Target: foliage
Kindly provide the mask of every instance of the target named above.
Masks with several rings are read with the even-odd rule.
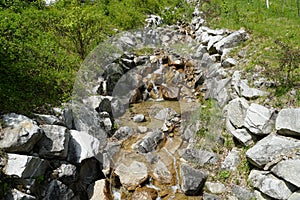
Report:
[[[32,112],[43,112],[47,111],[49,107],[57,105],[70,99],[76,72],[79,68],[81,63],[89,53],[102,41],[118,32],[118,30],[126,30],[144,26],[146,14],[156,14],[160,15],[166,5],[173,7],[180,6],[179,0],[174,1],[168,0],[159,1],[157,0],[128,0],[124,1],[118,0],[59,0],[57,3],[46,6],[44,0],[17,0],[13,1],[9,0],[2,0],[0,3],[0,40],[1,44],[0,53],[0,113],[13,112],[28,114]],[[178,7],[178,13],[171,19],[182,19],[181,14],[185,14],[185,10]]]

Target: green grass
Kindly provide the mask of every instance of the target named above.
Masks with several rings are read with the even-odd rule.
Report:
[[[267,9],[264,0],[211,0],[210,4],[214,6],[214,12],[205,14],[208,22],[208,26],[214,28],[224,28],[232,30],[243,28],[250,34],[250,39],[241,45],[235,50],[231,52],[231,56],[236,56],[238,52],[242,50],[246,52],[245,61],[239,65],[239,69],[250,73],[248,74],[258,73],[276,82],[277,86],[269,91],[274,98],[274,104],[279,101],[280,102],[282,97],[290,92],[292,88],[299,90],[300,86],[300,62],[299,58],[300,52],[299,46],[300,42],[300,17],[298,17],[296,1],[285,0],[276,0],[270,1],[270,8]],[[292,106],[300,106],[300,100],[297,94],[293,97],[287,97],[294,102]],[[279,103],[282,106],[288,102],[283,102]],[[291,72],[291,76],[287,75]]]

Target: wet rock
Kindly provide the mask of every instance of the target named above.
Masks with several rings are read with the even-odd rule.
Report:
[[[138,123],[146,121],[145,120],[145,116],[142,114],[138,114],[133,117],[133,121]]]
[[[269,93],[265,92],[264,92],[255,88],[250,88],[248,85],[247,80],[241,80],[240,83],[239,87],[240,87],[241,96],[245,97],[247,99],[255,99],[262,96],[265,96]]]
[[[280,162],[274,167],[271,170],[275,175],[291,183],[299,188],[300,188],[300,170],[299,165],[300,167],[300,160],[298,159],[294,159],[296,160],[284,160]]]
[[[235,146],[228,154],[223,162],[222,161],[221,167],[222,169],[226,169],[234,171],[236,170],[239,163],[240,162],[239,151]]]
[[[161,120],[163,121],[172,117],[178,115],[176,111],[171,108],[164,108],[160,110],[154,117],[156,119]]]
[[[38,145],[39,147],[39,154],[41,157],[50,158],[54,158],[63,159],[67,157],[69,139],[70,137],[68,129],[62,126],[54,125],[41,125],[40,127],[42,128],[45,134],[43,138],[40,141]]]
[[[298,192],[294,192],[288,199],[289,200],[299,200],[300,198],[300,191],[296,191]]]
[[[258,104],[252,103],[248,109],[247,112],[244,125],[250,132],[259,135],[265,135],[269,134],[273,131],[275,122],[274,117],[274,111],[271,110],[263,106]]]
[[[8,192],[8,193],[5,197],[6,200],[35,200],[36,198],[36,197],[26,194],[16,189],[12,189],[12,190]]]
[[[216,154],[208,151],[195,149],[183,149],[181,153],[181,158],[185,159],[186,160],[197,164],[202,166],[206,164],[212,164],[216,163],[218,159]]]
[[[217,196],[217,195],[206,193],[204,193],[203,196],[203,200],[221,200],[221,197]]]
[[[115,169],[115,173],[119,178],[122,185],[123,186],[128,190],[133,190],[145,181],[147,180],[148,176],[147,168],[145,164],[140,162],[134,161],[133,162],[127,165],[126,165],[122,163]]]
[[[239,128],[243,127],[244,125],[247,112],[247,110],[249,107],[248,103],[245,99],[241,98],[236,98],[229,102],[225,109],[227,112],[227,117],[234,127]]]
[[[208,180],[205,184],[205,186],[209,192],[213,193],[214,194],[220,194],[225,192],[226,190],[225,186],[223,186],[225,185],[219,182],[208,182]]]
[[[166,86],[161,86],[161,91],[162,95],[165,100],[171,100],[169,101],[175,100],[179,100],[180,96],[180,89],[178,87]]]
[[[156,129],[151,132],[147,133],[145,137],[135,145],[135,148],[137,148],[139,152],[144,153],[150,152],[156,149],[156,148],[159,144],[164,138],[164,133],[159,130],[160,129]]]
[[[232,131],[231,132],[231,133],[239,142],[245,146],[249,146],[249,145],[253,144],[253,142],[251,134],[249,134],[249,132],[245,129],[237,129]]]
[[[7,152],[22,152],[27,153],[31,151],[37,142],[41,139],[42,135],[42,130],[37,126],[36,122],[35,122],[27,117],[22,115],[18,115],[14,113],[10,113],[10,114],[3,115],[3,122],[4,124],[1,138],[0,139],[0,148],[5,150]]]
[[[233,185],[232,188],[232,193],[238,198],[236,199],[243,200],[253,200],[255,197],[254,193],[250,191],[250,190],[243,187],[237,185]]]
[[[134,200],[153,200],[157,199],[158,195],[158,193],[155,189],[146,187],[142,187],[144,188],[139,188],[135,190],[133,194],[131,199]]]
[[[113,198],[111,197],[107,183],[105,179],[102,179],[95,182],[95,183],[90,185],[88,189],[88,192],[89,200],[109,200]]]
[[[115,162],[114,158],[116,153],[117,154],[120,151],[121,147],[121,142],[108,142],[107,145],[103,151],[101,155],[100,153],[100,157],[101,158],[97,157],[99,160],[103,165],[103,169],[102,171],[106,176],[109,175],[110,171],[110,169],[114,167]]]
[[[48,167],[48,162],[44,160],[37,157],[22,155],[8,153],[7,156],[7,161],[6,165],[3,170],[4,174],[11,176],[17,176],[17,177],[26,179],[27,178],[35,178],[41,176],[43,176]]]
[[[76,166],[75,166],[71,164],[65,164],[63,163],[60,167],[54,170],[53,169],[52,177],[56,177],[57,178],[65,184],[69,185],[69,184],[73,183],[76,179],[77,172],[76,171]]]
[[[246,152],[246,155],[250,162],[256,166],[260,168],[263,168],[266,164],[279,158],[284,155],[286,155],[300,148],[300,141],[295,139],[282,136],[280,136],[273,134],[269,135],[258,142],[251,148]]]
[[[300,134],[300,108],[294,108],[296,109],[291,108],[289,109],[283,109],[279,112],[277,117],[276,120],[276,129],[279,134],[286,135],[299,136]]]
[[[61,182],[57,180],[52,180],[48,186],[47,191],[46,189],[45,198],[44,196],[43,200],[62,199],[72,199],[74,196],[74,194],[72,190],[70,189],[65,185]]]
[[[181,188],[183,192],[187,195],[198,195],[200,194],[206,180],[207,176],[208,175],[204,172],[200,170],[192,168],[192,167],[186,164],[181,163],[180,166],[180,170]]]
[[[173,177],[171,172],[163,161],[159,160],[158,160],[155,166],[153,173],[153,178],[159,182],[159,183],[164,184],[170,184],[172,180]]]
[[[292,193],[293,189],[283,181],[270,174],[270,172],[264,171],[252,170],[249,175],[249,181],[253,186],[253,187],[258,189],[263,193],[273,198],[278,199],[288,199],[288,198]]]
[[[117,130],[113,136],[115,138],[118,140],[123,140],[127,139],[133,135],[134,134],[134,130],[131,128],[127,126],[122,126],[124,127],[121,127]]]
[[[226,68],[226,67],[230,67],[235,66],[237,65],[237,61],[235,59],[231,58],[229,58],[225,59],[222,63],[222,66]]]
[[[71,137],[69,143],[69,147],[68,160],[72,163],[79,163],[85,159],[93,157],[99,152],[100,146],[98,139],[90,135],[86,132],[82,131],[70,130],[70,133]]]
[[[37,118],[37,122],[38,120],[39,124],[57,125],[63,125],[62,121],[57,117],[52,115],[36,114],[35,115]]]

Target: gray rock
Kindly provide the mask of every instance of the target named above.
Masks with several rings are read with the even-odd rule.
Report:
[[[73,183],[76,179],[77,172],[76,171],[76,166],[75,166],[71,164],[62,164],[60,167],[54,170],[53,171],[52,175],[55,176],[61,181],[68,184]]]
[[[250,191],[250,190],[237,185],[233,185],[232,188],[232,193],[240,200],[253,200],[255,197],[254,193]]]
[[[257,190],[254,190],[254,193],[256,200],[272,200],[270,197],[264,194]]]
[[[108,142],[107,145],[103,151],[101,155],[100,153],[100,157],[101,158],[97,157],[100,162],[101,162],[103,166],[103,170],[102,171],[106,176],[109,175],[111,167],[112,168],[116,166],[114,166],[115,162],[115,158],[114,160],[115,154],[116,154],[120,151],[121,147],[121,142]]]
[[[296,109],[291,108],[289,109],[283,109],[279,112],[277,117],[276,120],[276,129],[279,134],[286,135],[299,136],[300,134],[300,108],[294,108]]]
[[[18,115],[14,113],[10,113],[10,114],[3,115],[3,121],[4,125],[2,135],[0,139],[0,147],[1,149],[5,149],[6,152],[20,152],[27,153],[31,151],[37,142],[41,139],[42,135],[42,131],[39,126],[37,126],[36,122],[35,122],[27,117],[22,115]]]
[[[226,190],[225,186],[223,186],[225,185],[219,182],[208,182],[208,180],[205,184],[205,186],[209,192],[213,193],[214,194],[220,194],[225,192]]]
[[[251,148],[246,152],[246,155],[249,161],[256,166],[260,168],[262,168],[267,164],[281,157],[282,156],[286,155],[300,148],[300,141],[295,139],[282,136],[280,136],[273,134],[269,135],[258,142]]]
[[[195,169],[190,166],[186,164],[181,163],[180,167],[180,171],[181,187],[182,191],[187,195],[199,195],[203,187],[207,177],[207,174],[204,172],[198,169]]]
[[[164,133],[159,130],[160,129],[156,129],[151,132],[147,133],[146,136],[135,145],[135,148],[137,148],[139,152],[144,153],[150,152],[154,150],[164,138]]]
[[[226,68],[226,67],[230,67],[235,66],[237,65],[237,61],[235,59],[231,58],[229,58],[225,59],[222,63],[222,66]]]
[[[163,121],[172,117],[178,114],[177,113],[177,112],[171,108],[164,108],[160,110],[154,117],[156,119],[161,120]]]
[[[57,117],[52,115],[36,114],[35,115],[37,118],[37,122],[38,120],[39,124],[57,125],[63,125],[62,121]]]
[[[13,154],[8,153],[7,156],[7,163],[3,170],[3,172],[7,175],[12,176],[16,176],[20,178],[26,179],[27,178],[36,178],[40,176],[43,176],[48,167],[48,162],[44,160],[37,157],[23,155]]]
[[[182,158],[188,161],[193,163],[197,163],[198,165],[202,166],[206,164],[213,164],[217,162],[218,160],[218,158],[216,154],[208,151],[203,150],[193,149],[188,148],[181,151],[181,158]]]
[[[63,118],[64,124],[65,124],[67,128],[72,129],[76,126],[74,126],[74,121],[73,112],[71,108],[66,107],[66,108],[63,109]]]
[[[245,97],[247,99],[255,99],[262,96],[266,96],[268,93],[257,89],[255,88],[250,88],[248,85],[247,80],[241,80],[240,83],[239,87],[240,87],[241,96]]]
[[[298,192],[294,192],[288,199],[289,200],[299,200],[300,198],[300,191],[296,191]]]
[[[221,200],[221,197],[217,196],[217,195],[206,193],[204,193],[203,196],[203,200]]]
[[[240,91],[240,78],[241,76],[239,71],[234,71],[233,75],[232,76],[231,85],[236,93],[237,95],[241,96]]]
[[[147,132],[148,130],[149,129],[145,126],[138,126],[137,128],[137,132],[143,134]]]
[[[93,157],[99,152],[100,148],[100,144],[97,138],[94,137],[90,135],[86,132],[82,131],[70,130],[70,133],[71,137],[69,143],[69,147],[68,160],[72,163],[80,163],[85,159]]]
[[[252,103],[248,109],[247,112],[244,125],[250,132],[259,135],[265,135],[269,134],[273,131],[275,123],[274,116],[274,111],[271,110],[263,106],[258,104]]]
[[[217,51],[221,52],[225,49],[227,48],[231,48],[236,46],[241,42],[247,39],[247,34],[245,30],[238,30],[240,31],[236,31],[225,37],[221,40],[215,44],[214,45]]]
[[[207,91],[208,97],[210,97],[217,100],[219,106],[222,107],[227,104],[230,99],[229,92],[228,94],[228,89],[231,79],[228,78],[226,79],[219,80],[215,79],[207,80],[207,85],[208,93]]]
[[[36,198],[36,197],[26,194],[16,189],[12,189],[12,190],[8,192],[8,193],[5,197],[6,200],[35,200]]]
[[[264,171],[252,170],[249,175],[249,179],[250,185],[251,183],[253,187],[258,189],[263,193],[273,198],[278,199],[288,199],[288,198],[292,193],[293,189],[283,181],[270,174],[270,172]]]
[[[284,160],[280,162],[274,167],[273,167],[271,171],[277,176],[300,188],[300,167],[299,169],[300,164],[300,160],[298,159],[294,160]]]
[[[69,132],[66,127],[55,125],[41,125],[40,127],[42,128],[45,134],[43,138],[40,141],[38,145],[39,147],[39,154],[41,157],[50,158],[54,158],[63,159],[67,157],[69,139],[70,137]]]
[[[142,114],[138,114],[133,117],[133,121],[138,123],[146,121],[145,120],[145,116]]]
[[[48,186],[47,191],[46,189],[45,198],[44,196],[43,200],[63,199],[72,199],[74,196],[74,194],[72,190],[70,189],[65,185],[61,182],[57,180],[52,180]]]
[[[73,111],[75,120],[74,118],[75,129],[78,131],[87,133],[93,137],[95,137],[98,141],[99,148],[103,148],[106,146],[107,140],[107,134],[103,128],[102,129],[101,124],[100,117],[96,110],[85,107],[85,105],[74,105]]]
[[[124,127],[121,127],[117,130],[113,136],[115,138],[119,140],[125,140],[132,136],[134,134],[134,130],[131,128],[127,126],[122,126]]]
[[[236,98],[229,102],[225,109],[227,112],[227,117],[234,127],[239,128],[243,127],[244,125],[245,120],[247,112],[247,110],[249,107],[248,103],[245,99],[241,98]]]
[[[235,146],[228,154],[223,162],[222,161],[221,167],[222,169],[226,169],[234,171],[236,170],[239,163],[240,162],[239,151]]]
[[[143,163],[135,161],[134,161],[128,165],[124,165],[122,162],[115,170],[115,174],[120,177],[119,178],[122,185],[124,187],[128,190],[133,190],[137,187],[142,183],[147,180],[148,176],[148,173],[146,165]]]
[[[237,129],[232,131],[231,132],[231,133],[239,142],[245,146],[249,146],[249,145],[253,144],[253,142],[251,134],[250,135],[246,129]]]
[[[102,179],[95,182],[95,183],[89,186],[88,191],[89,200],[108,200],[112,199],[111,195],[110,195],[107,183],[105,179]]]

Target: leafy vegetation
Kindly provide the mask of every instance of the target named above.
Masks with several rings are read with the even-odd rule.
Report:
[[[47,112],[50,106],[58,105],[70,99],[76,73],[85,57],[102,41],[120,31],[127,30],[144,26],[145,20],[147,14],[158,14],[165,18],[164,23],[170,24],[179,19],[184,19],[191,16],[188,4],[177,0],[165,0],[161,1],[155,0],[96,0],[92,1],[72,0],[59,0],[55,4],[45,5],[45,1],[41,0],[26,1],[20,0],[11,1],[9,0],[4,0],[0,2],[0,40],[1,44],[0,53],[0,113],[13,112],[28,114],[35,112]],[[168,5],[167,13],[165,12]]]

